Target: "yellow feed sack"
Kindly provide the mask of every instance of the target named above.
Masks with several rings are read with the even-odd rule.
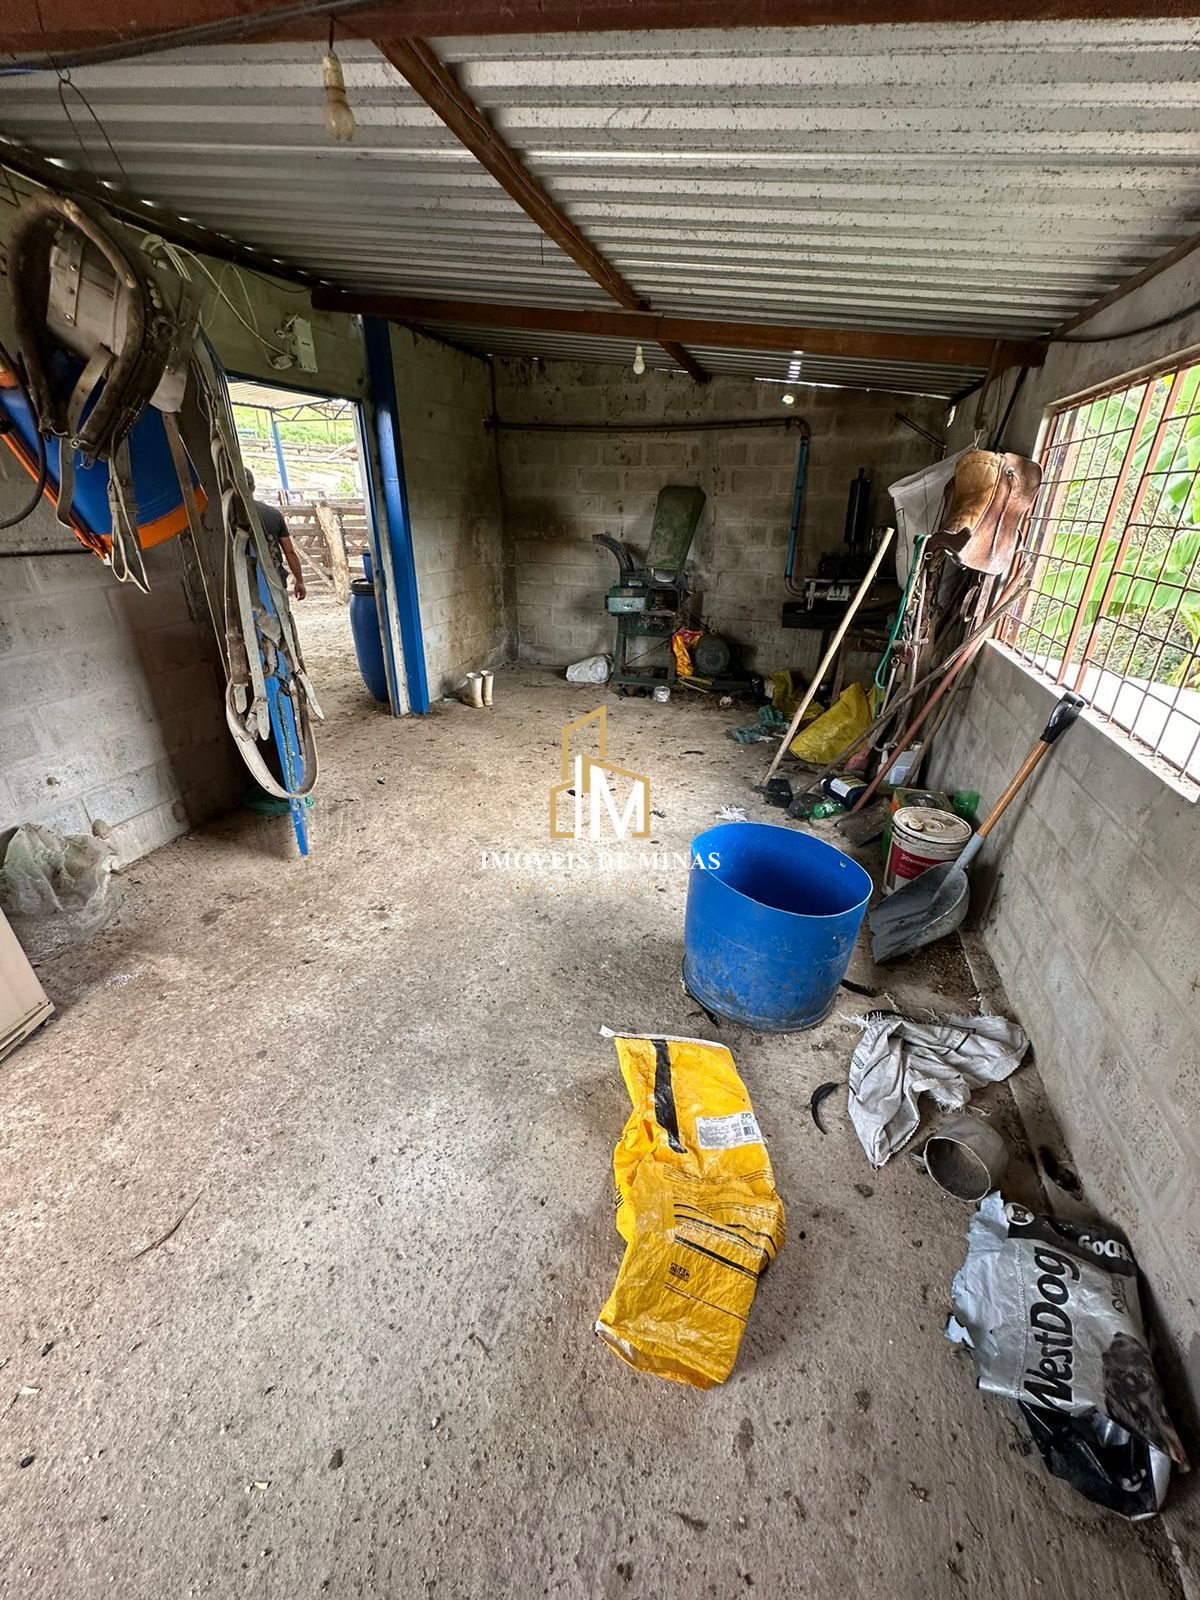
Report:
[[[773,708],[790,720],[801,703],[807,687],[804,683],[796,680],[790,670],[781,670],[770,673],[771,701]],[[814,699],[806,709],[803,720],[805,726],[824,714],[824,707]]]
[[[791,742],[790,752],[800,760],[822,766],[835,760],[870,725],[872,718],[871,702],[860,684],[855,683],[848,686],[836,702],[816,720],[803,729]]]
[[[619,1063],[634,1108],[613,1155],[617,1197],[616,1225],[627,1246],[614,1289],[596,1322],[597,1334],[633,1367],[704,1389],[725,1380],[732,1369],[757,1285],[784,1240],[784,1213],[750,1101],[727,1048],[719,1044],[668,1038],[614,1036]]]

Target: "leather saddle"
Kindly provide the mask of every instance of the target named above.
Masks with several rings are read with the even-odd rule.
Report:
[[[1041,483],[1042,472],[1037,462],[1013,453],[973,450],[963,454],[946,489],[942,514],[931,547],[951,550],[962,565],[983,573],[998,574],[1008,570],[1014,554],[1021,525],[1032,506]]]

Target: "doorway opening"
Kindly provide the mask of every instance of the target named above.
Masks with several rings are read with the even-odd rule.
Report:
[[[254,476],[256,500],[281,512],[299,570],[299,586],[291,570],[287,573],[293,618],[307,668],[327,719],[378,708],[359,671],[351,625],[351,584],[363,581],[369,567],[369,510],[360,439],[359,408],[355,400],[291,390],[256,381],[230,379],[229,390],[244,464]]]

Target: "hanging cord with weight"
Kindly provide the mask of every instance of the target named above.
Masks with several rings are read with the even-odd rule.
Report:
[[[37,449],[37,468],[31,497],[19,512],[10,515],[0,521],[0,530],[10,528],[24,521],[33,513],[45,492],[48,476],[48,459],[45,439],[40,430],[36,433]],[[4,345],[0,342],[0,367],[11,376],[31,414],[33,409],[30,393],[24,377],[17,363]],[[6,416],[0,420],[0,431],[9,432],[12,426]]]

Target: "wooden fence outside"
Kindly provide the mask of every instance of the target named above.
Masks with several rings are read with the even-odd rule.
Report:
[[[362,557],[368,549],[368,525],[365,503],[359,498],[303,499],[294,496],[280,507],[301,562],[306,584],[312,579],[317,586],[335,592],[342,600],[348,600],[350,580],[363,575]]]

